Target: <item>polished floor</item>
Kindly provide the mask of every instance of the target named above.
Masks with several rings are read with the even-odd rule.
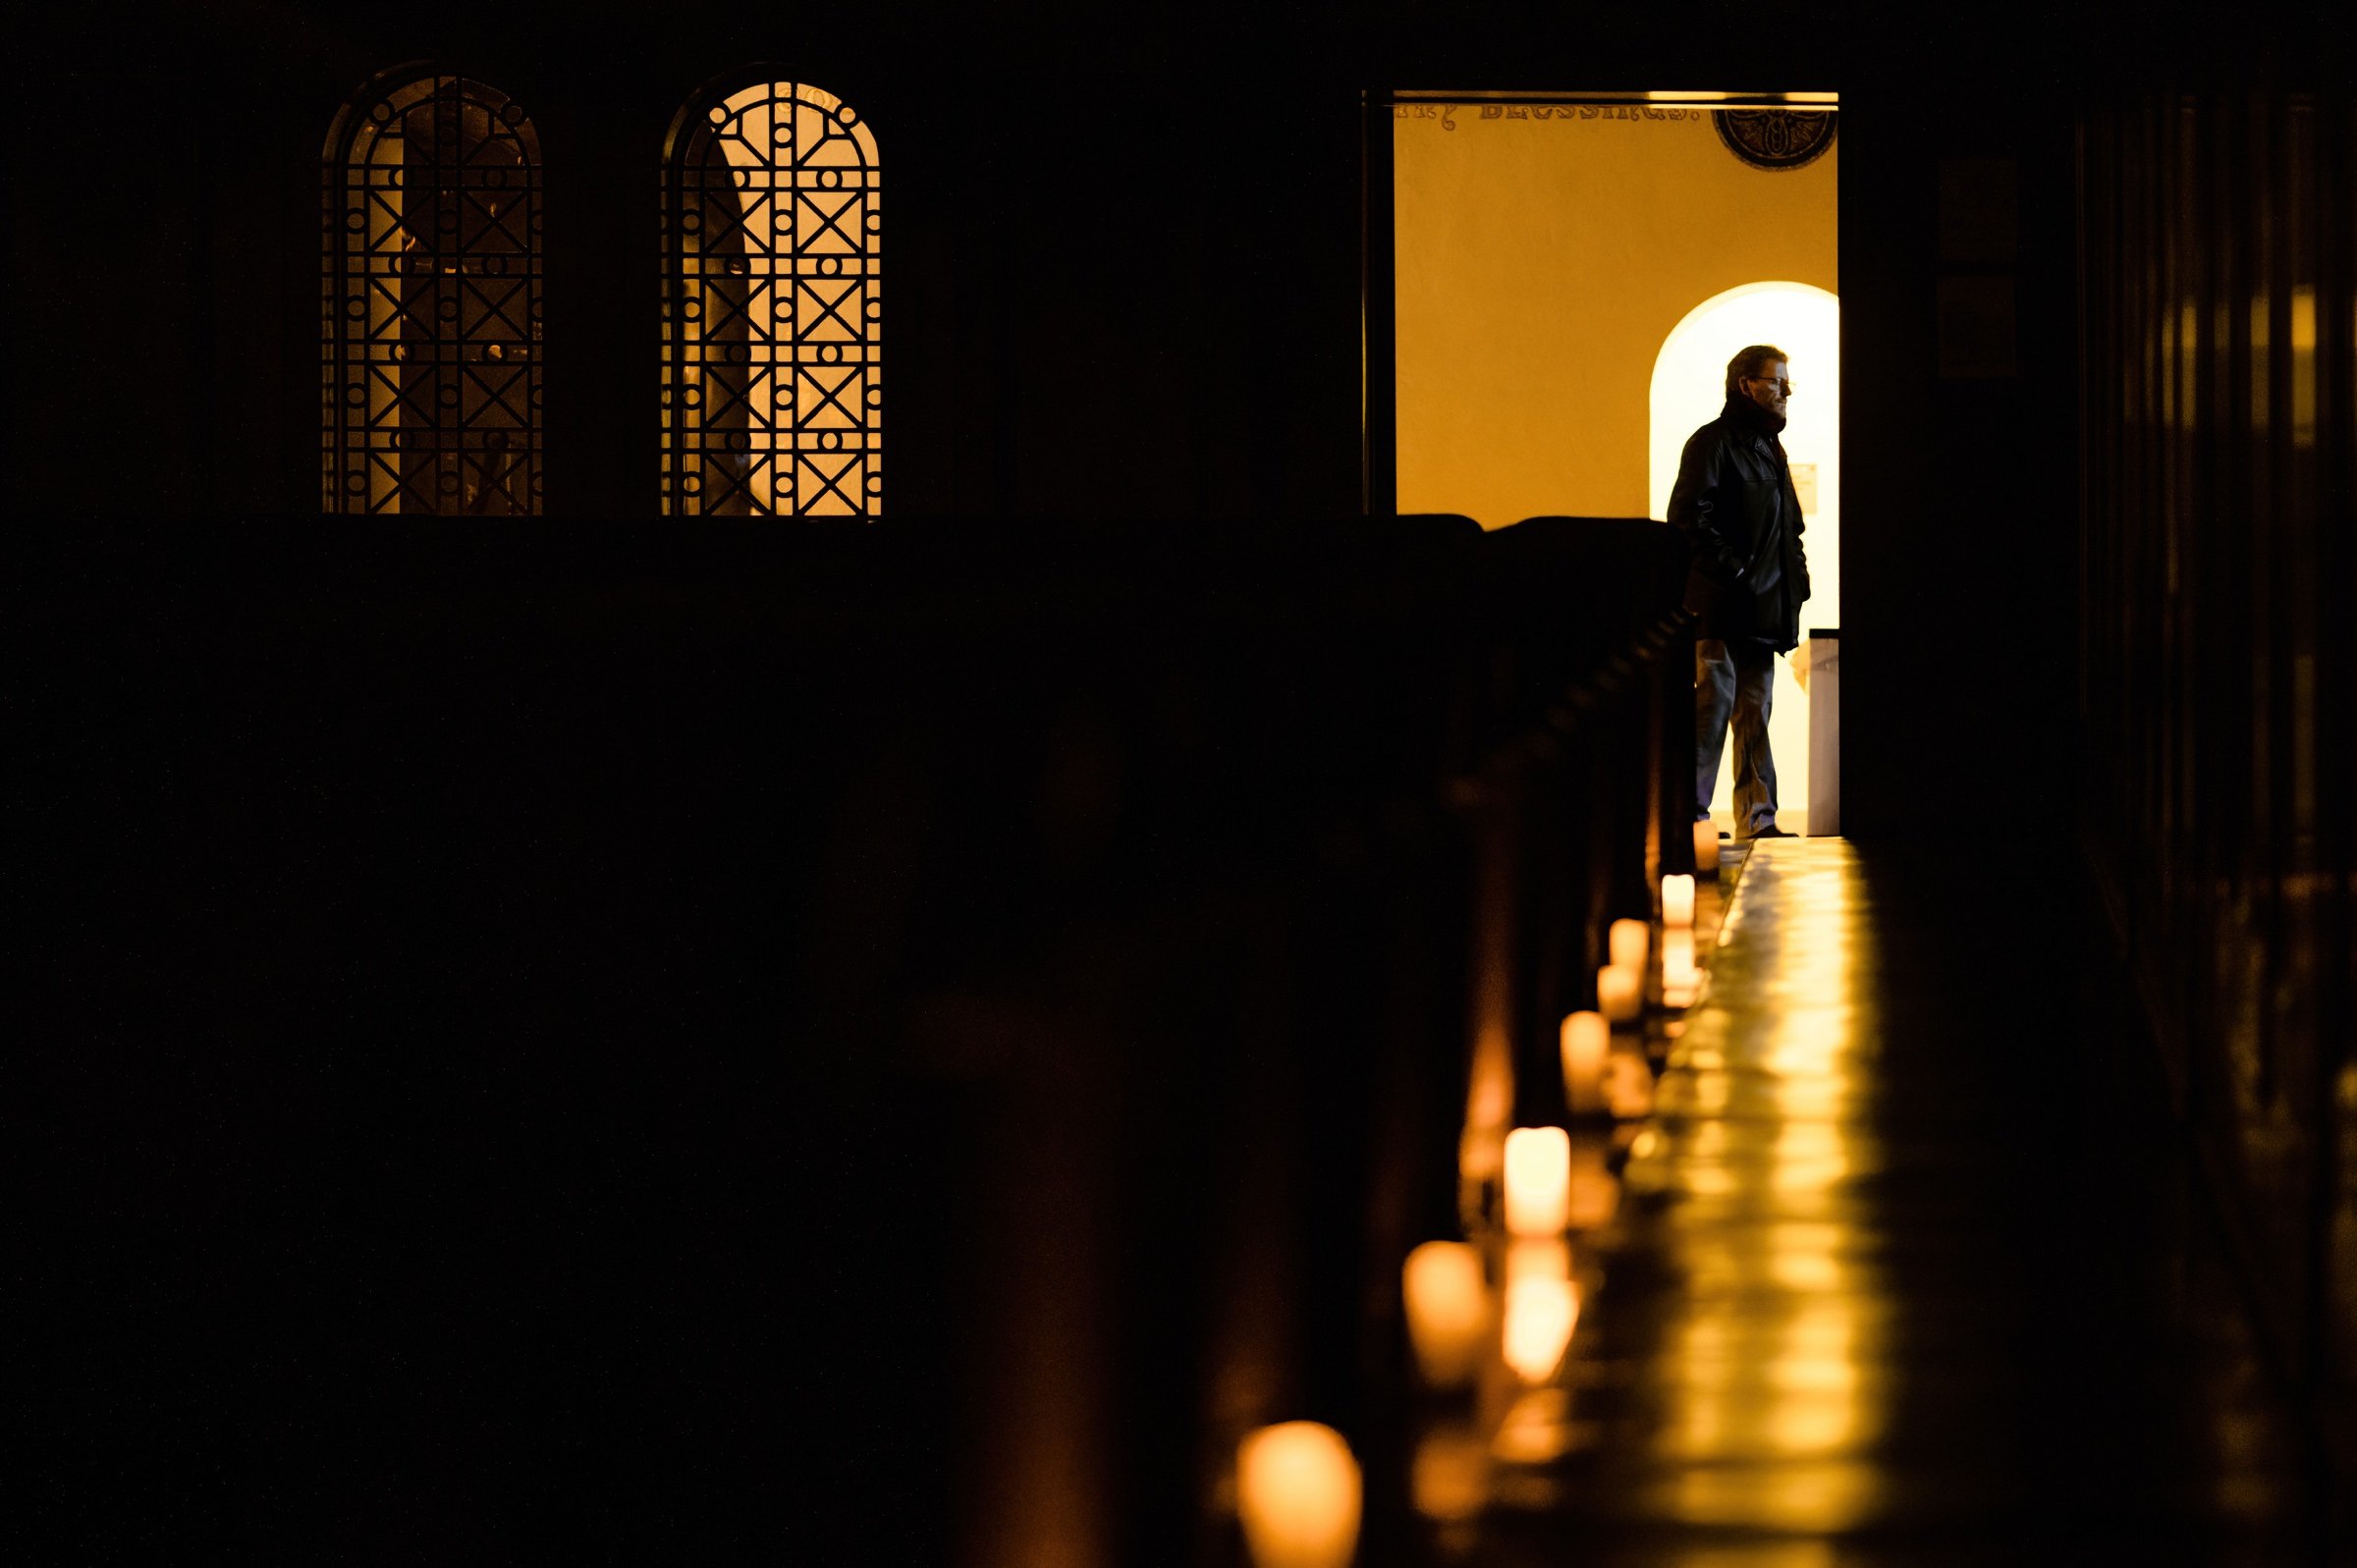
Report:
[[[1756,845],[1730,899],[1703,1002],[1653,1044],[1663,1062],[1654,1114],[1625,1146],[1614,1217],[1572,1241],[1582,1310],[1561,1371],[1536,1385],[1512,1380],[1469,1421],[1432,1423],[1416,1461],[1434,1560],[1490,1564],[1654,1564],[1669,1568],[1824,1568],[1851,1564],[2263,1563],[2330,1560],[2300,1529],[2292,1450],[2205,1233],[2150,1061],[2130,1039],[2066,879],[2001,845],[1965,842],[1905,853],[1871,852],[1835,838]]]

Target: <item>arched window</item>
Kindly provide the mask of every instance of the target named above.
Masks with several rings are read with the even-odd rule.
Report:
[[[323,505],[330,514],[532,515],[541,511],[541,378],[540,154],[535,130],[519,104],[481,82],[414,66],[381,76],[362,88],[337,115],[324,152]]]
[[[665,200],[664,507],[672,514],[874,516],[881,508],[880,439],[879,167],[875,137],[853,108],[819,88],[762,73],[748,85],[707,87],[682,109],[667,143]]]

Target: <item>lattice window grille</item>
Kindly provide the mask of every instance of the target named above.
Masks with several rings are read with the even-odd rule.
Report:
[[[875,137],[851,106],[808,83],[767,80],[724,95],[704,94],[682,111],[666,160],[663,407],[663,501],[669,514],[876,515],[881,509],[880,174]]]
[[[542,293],[540,156],[536,132],[520,105],[491,87],[454,75],[428,75],[368,90],[339,114],[324,159],[323,504],[329,514],[536,514],[541,511]]]

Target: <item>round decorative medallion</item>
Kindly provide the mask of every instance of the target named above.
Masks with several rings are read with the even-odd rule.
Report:
[[[1837,111],[1801,112],[1785,110],[1715,111],[1712,118],[1721,139],[1739,159],[1757,168],[1779,171],[1800,168],[1814,161],[1833,145],[1836,135]]]

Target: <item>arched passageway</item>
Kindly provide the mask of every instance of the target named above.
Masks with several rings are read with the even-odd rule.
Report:
[[[1650,515],[1664,518],[1684,441],[1723,406],[1725,365],[1744,346],[1769,343],[1788,351],[1794,388],[1783,441],[1802,502],[1813,595],[1802,616],[1803,635],[1812,627],[1836,628],[1840,625],[1839,302],[1836,295],[1809,284],[1763,280],[1708,297],[1685,315],[1664,340],[1655,363],[1650,392]],[[1797,831],[1810,797],[1809,702],[1788,662],[1779,662],[1770,730],[1786,825]],[[1722,770],[1712,809],[1724,819],[1728,811],[1732,768]]]

